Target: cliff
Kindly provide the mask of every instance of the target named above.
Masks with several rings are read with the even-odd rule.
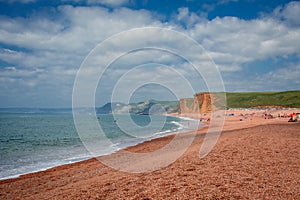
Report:
[[[190,114],[199,114],[210,113],[212,110],[212,99],[211,94],[207,92],[202,92],[204,93],[197,93],[195,94],[193,99],[188,98],[180,99],[178,105],[178,113],[181,114],[189,113]]]
[[[113,113],[118,114],[128,114],[126,113],[144,115],[152,114],[156,114],[173,113],[178,112],[177,110],[178,106],[178,102],[176,101],[164,101],[148,100],[144,102],[143,102],[127,104],[121,103],[108,103],[101,107],[97,108],[96,109],[96,113],[99,114],[109,114]]]
[[[231,108],[249,108],[268,109],[273,108],[277,109],[290,108],[300,108],[300,90],[296,90],[294,91],[272,92],[228,92],[224,93],[220,92],[212,93],[204,92],[195,94],[193,98],[188,98],[180,99],[178,105],[178,114],[198,114],[209,113],[213,110]]]

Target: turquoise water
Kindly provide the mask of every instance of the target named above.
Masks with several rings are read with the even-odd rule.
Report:
[[[88,152],[82,142],[77,132],[74,123],[72,113],[58,113],[0,113],[0,179],[15,177],[22,174],[43,170],[48,168],[91,158],[93,155]],[[105,134],[117,149],[123,148],[129,146],[134,145],[147,140],[166,135],[193,129],[191,120],[173,117],[151,116],[152,119],[145,115],[131,115],[130,118],[137,126],[130,124],[128,116],[122,115],[98,115],[97,119]],[[103,144],[100,155],[109,154],[113,152],[116,148],[112,149]],[[165,122],[161,127],[161,123],[157,123],[157,128],[155,122],[161,122],[164,118]],[[148,125],[152,122],[152,126]]]

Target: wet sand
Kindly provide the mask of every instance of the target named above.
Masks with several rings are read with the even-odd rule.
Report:
[[[199,151],[207,128],[199,130],[192,144],[184,154],[178,160],[166,167],[149,173],[128,173],[115,170],[103,165],[96,158],[85,161],[53,168],[45,171],[24,175],[18,178],[0,181],[0,199],[300,199],[300,122],[288,123],[286,118],[264,119],[260,113],[251,117],[241,118],[239,112],[249,112],[247,111],[231,111],[236,112],[234,117],[227,117],[222,134],[213,150],[203,159],[199,159]],[[131,152],[152,152],[169,143],[174,136],[168,136],[143,143],[126,149]],[[192,137],[191,133],[184,133],[181,138]],[[163,160],[167,154],[160,154]]]

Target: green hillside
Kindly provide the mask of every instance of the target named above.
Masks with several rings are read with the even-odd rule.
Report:
[[[261,106],[274,106],[295,107],[300,108],[300,90],[298,91],[274,92],[233,92],[235,93],[228,92],[226,93],[227,103],[227,107],[232,108],[247,108]]]

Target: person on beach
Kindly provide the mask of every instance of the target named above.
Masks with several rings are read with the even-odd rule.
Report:
[[[290,118],[288,122],[297,122],[297,118],[295,113],[291,114],[290,113]]]

